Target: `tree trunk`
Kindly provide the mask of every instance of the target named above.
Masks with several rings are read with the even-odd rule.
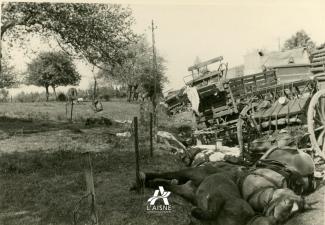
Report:
[[[55,100],[57,101],[57,96],[55,86],[52,86],[53,92],[55,96]]]
[[[134,87],[133,92],[133,101],[137,101],[138,99],[138,94],[137,90],[139,85],[137,83]]]
[[[128,85],[128,100],[126,101],[130,102],[131,101],[132,93],[132,85]]]
[[[46,90],[46,101],[50,100],[49,99],[49,86],[45,86]]]
[[[93,101],[97,100],[96,99],[96,96],[97,92],[96,94],[97,90],[97,80],[95,76],[94,78],[94,84],[93,97]]]

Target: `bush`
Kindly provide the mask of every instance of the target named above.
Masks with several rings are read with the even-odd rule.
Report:
[[[104,94],[100,96],[100,100],[101,99],[105,101],[109,101],[110,99],[110,95],[108,94]]]
[[[1,89],[0,90],[0,101],[2,102],[6,102],[8,100],[9,92],[9,91],[3,88]]]
[[[67,100],[67,98],[65,94],[61,92],[61,93],[58,94],[57,99],[58,101],[62,102]]]
[[[22,92],[18,94],[15,98],[16,101],[21,102],[39,102],[44,101],[46,100],[45,95],[45,93],[44,92],[40,93],[36,92],[28,93]]]

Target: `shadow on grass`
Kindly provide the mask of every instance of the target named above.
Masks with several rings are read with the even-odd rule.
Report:
[[[78,152],[66,151],[57,151],[53,153],[37,152],[5,154],[0,156],[0,211],[5,212],[26,211],[34,213],[34,217],[39,217],[39,224],[71,224],[73,210],[80,197],[84,195],[86,189],[85,185],[84,172],[85,165],[84,154]],[[132,158],[133,154],[121,152],[117,154],[101,153],[96,153],[92,154],[92,158],[94,174],[100,174],[104,172],[118,170],[122,164],[126,167],[130,167],[131,160],[129,164],[125,159]],[[0,224],[3,224],[5,220],[7,224],[17,224],[12,218],[1,218],[0,214]],[[86,215],[87,207],[79,209],[86,212],[81,215]],[[33,224],[30,220],[27,224]]]
[[[71,131],[75,133],[82,133],[81,129],[88,129],[96,127],[108,127],[107,124],[100,124],[86,125],[85,122],[72,122],[74,123],[67,122],[63,122],[48,120],[39,120],[19,118],[4,117],[0,117],[0,131],[5,132],[8,136],[19,135],[30,134],[51,131],[66,130],[66,129]],[[116,128],[116,124],[114,127]]]
[[[30,212],[23,215],[17,216],[4,216],[0,214],[0,224],[16,225],[21,224],[31,225],[46,224],[72,224],[73,212],[77,202],[86,192],[84,172],[85,165],[84,155],[79,152],[62,150],[51,153],[37,152],[2,154],[0,158],[0,212],[8,214],[17,214],[17,212]],[[134,217],[138,217],[138,221],[134,224],[147,224],[143,222],[157,223],[157,220],[166,220],[166,218],[156,218],[147,214],[139,213],[139,204],[142,205],[140,211],[145,209],[146,199],[151,195],[152,190],[147,190],[145,198],[143,195],[135,195],[129,192],[129,187],[134,180],[135,172],[134,152],[117,150],[91,154],[92,161],[99,217],[103,224],[122,224],[133,223]],[[173,156],[149,158],[146,154],[142,153],[140,166],[142,170],[148,171],[167,170],[177,169],[181,166]],[[89,206],[86,201],[80,206],[80,224],[86,224],[89,217]],[[176,216],[177,220],[180,220],[180,216]]]

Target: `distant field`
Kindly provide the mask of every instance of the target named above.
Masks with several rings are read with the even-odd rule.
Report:
[[[39,120],[56,120],[61,121],[66,120],[66,112],[65,103],[57,102],[38,102],[36,103],[0,103],[0,116],[4,116],[14,118],[36,119]],[[109,118],[122,120],[131,119],[135,116],[138,116],[139,110],[138,104],[129,103],[125,101],[112,101],[110,102],[103,102],[103,106],[104,110],[102,112],[96,113],[91,109],[91,102],[86,102],[74,105],[74,120],[79,121],[83,120],[86,118],[96,116],[105,116]]]

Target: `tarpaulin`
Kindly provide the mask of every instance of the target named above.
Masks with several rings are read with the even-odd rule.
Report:
[[[196,88],[194,87],[187,87],[186,91],[187,95],[188,98],[192,106],[193,111],[198,115],[199,115],[199,110],[198,112],[200,101],[200,99]]]

